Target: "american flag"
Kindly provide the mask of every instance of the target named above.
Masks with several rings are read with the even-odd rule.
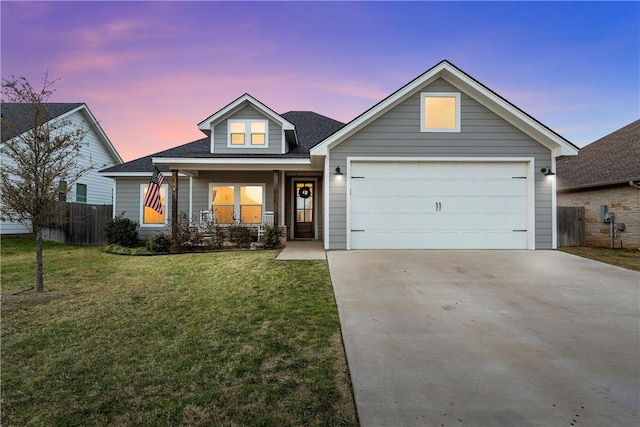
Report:
[[[157,212],[161,214],[163,213],[161,198],[161,191],[160,193],[161,186],[164,180],[163,174],[159,171],[157,167],[154,167],[154,172],[152,176],[148,187],[146,196],[144,200],[144,206],[150,207]]]

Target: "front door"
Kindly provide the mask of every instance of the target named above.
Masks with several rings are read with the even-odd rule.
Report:
[[[314,208],[315,188],[314,181],[294,181],[295,197],[295,230],[294,238],[306,238],[311,239],[315,237],[314,228]]]

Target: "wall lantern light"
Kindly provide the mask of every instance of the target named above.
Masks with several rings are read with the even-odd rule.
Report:
[[[341,171],[339,166],[338,165],[335,169],[335,171],[334,175],[341,176],[344,174]]]
[[[548,166],[543,168],[542,167],[541,172],[546,176],[553,176],[556,174],[552,172],[550,166]]]

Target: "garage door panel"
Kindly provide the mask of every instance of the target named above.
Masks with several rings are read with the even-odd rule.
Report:
[[[523,249],[527,247],[527,195],[526,174],[526,162],[352,162],[350,175],[363,177],[351,179],[350,218],[350,228],[351,248],[381,248],[400,249],[438,248],[447,249],[470,248],[479,249],[516,248]]]

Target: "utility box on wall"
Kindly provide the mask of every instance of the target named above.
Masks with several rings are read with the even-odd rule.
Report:
[[[608,212],[608,206],[606,205],[601,205],[600,208],[600,221],[603,223],[610,223],[611,221],[611,216],[612,214]]]

